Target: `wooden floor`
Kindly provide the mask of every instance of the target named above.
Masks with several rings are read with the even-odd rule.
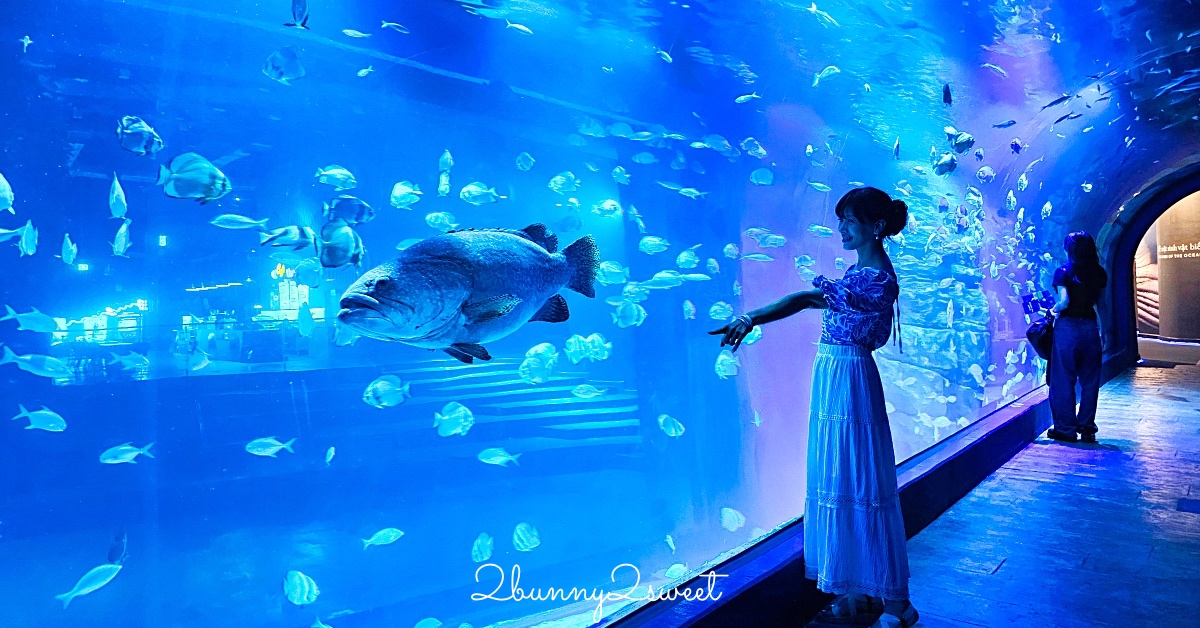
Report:
[[[1042,438],[1030,445],[909,542],[912,601],[921,614],[920,626],[939,627],[1188,627],[1200,627],[1200,515],[1185,509],[1200,510],[1200,366],[1180,366],[1173,368],[1136,368],[1105,385],[1100,400],[1098,445],[1064,444]]]

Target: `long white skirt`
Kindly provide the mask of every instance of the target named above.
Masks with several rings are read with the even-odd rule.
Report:
[[[904,526],[899,502],[894,451],[879,373],[870,351],[854,346],[820,344],[813,369],[807,465],[807,481],[804,520],[804,554],[806,577],[817,581],[818,589],[835,594],[859,593],[889,599],[908,599],[909,571]]]

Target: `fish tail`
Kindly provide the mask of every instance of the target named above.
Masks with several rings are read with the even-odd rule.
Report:
[[[257,226],[257,230],[261,233],[265,234],[267,224],[269,219],[263,219],[256,222]]]
[[[6,313],[4,317],[0,317],[0,321],[15,319],[17,315],[15,311],[9,306],[5,305],[5,309]]]
[[[403,396],[411,398],[411,394],[410,390],[411,382],[407,382],[409,383],[405,383],[401,390]]]
[[[291,453],[295,453],[292,447],[293,442],[297,439],[293,438],[288,441],[282,444],[284,449]]]
[[[73,598],[72,592],[61,594],[55,596],[55,599],[61,600],[63,603],[63,607],[65,610]]]
[[[514,455],[510,455],[509,459],[513,462],[514,465],[519,466],[518,460],[517,459],[523,454],[519,453]]]
[[[16,420],[28,416],[28,410],[21,404],[19,404],[19,414],[11,419]]]
[[[170,170],[164,165],[160,165],[160,169],[158,179],[155,185],[164,185],[168,183],[172,175]]]
[[[600,258],[599,250],[593,237],[589,235],[576,241],[563,250],[570,273],[570,278],[567,283],[568,288],[590,298],[595,298],[594,283],[596,279]]]
[[[307,23],[309,19],[310,16],[306,15],[304,19],[300,24],[299,27],[303,29],[308,30]]]
[[[367,548],[371,545],[370,540],[366,539],[362,540],[363,545],[363,549],[365,552]]]
[[[260,246],[265,245],[268,241],[272,239],[271,234],[260,230]]]
[[[14,352],[7,346],[3,346],[3,353],[0,357],[0,364],[4,364],[9,363],[16,362],[16,356]]]
[[[142,454],[152,459],[156,457],[150,452],[151,447],[156,443],[152,442],[140,450]]]

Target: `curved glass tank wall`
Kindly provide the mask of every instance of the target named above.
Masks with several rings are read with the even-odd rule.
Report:
[[[636,575],[667,588],[740,551],[802,513],[809,376],[821,322],[814,312],[771,324],[731,355],[706,331],[855,262],[836,237],[835,201],[853,186],[874,185],[910,204],[910,225],[887,246],[900,275],[903,353],[892,343],[877,353],[900,462],[1039,385],[1043,368],[1023,339],[1027,303],[1047,287],[1067,230],[1092,229],[1145,182],[1132,173],[1165,170],[1186,159],[1194,118],[1170,104],[1197,74],[1182,70],[1198,33],[1154,24],[1154,10],[1078,3],[669,2],[531,3],[77,0],[7,3],[0,33],[5,90],[0,106],[0,274],[3,410],[14,417],[0,429],[0,577],[5,619],[18,625],[281,626],[587,625],[596,619],[594,601],[479,601],[519,564],[524,588],[621,588]],[[431,323],[443,309],[477,324],[523,318],[483,345],[438,350]],[[457,238],[505,256],[508,272],[488,275],[440,261],[438,243]],[[423,255],[427,273],[389,277],[395,299],[342,299],[360,277],[378,287],[379,265]],[[337,316],[342,304],[375,307],[408,342],[360,337]]]

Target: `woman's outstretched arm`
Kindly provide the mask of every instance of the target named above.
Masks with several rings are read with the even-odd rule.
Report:
[[[791,294],[763,307],[743,315],[719,329],[710,331],[709,335],[723,335],[721,346],[730,345],[735,352],[744,338],[754,326],[788,317],[805,309],[814,308],[827,308],[828,304],[819,288],[807,291]]]
[[[807,291],[799,292],[784,297],[770,304],[747,313],[750,318],[751,326],[764,324],[785,318],[806,309],[821,309],[829,307],[820,288]]]

